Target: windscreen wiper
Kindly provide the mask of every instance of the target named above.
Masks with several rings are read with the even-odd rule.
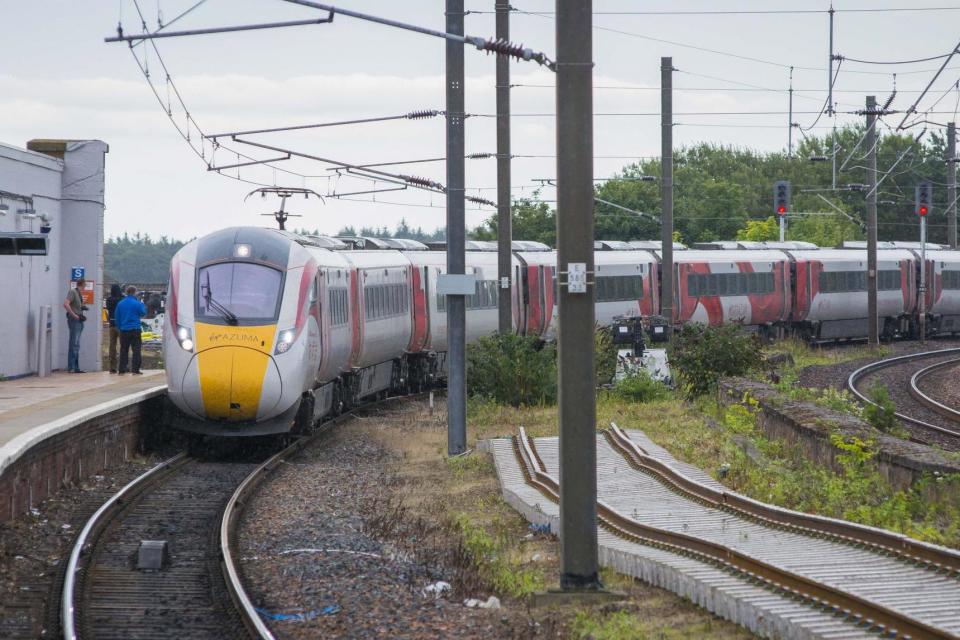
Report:
[[[207,306],[212,309],[224,317],[229,325],[238,325],[238,317],[231,311],[221,303],[212,298],[209,294],[206,298]]]
[[[238,317],[224,305],[216,300],[212,296],[212,292],[209,281],[209,274],[207,275],[206,292],[204,298],[208,308],[213,310],[226,319],[227,323],[233,325],[238,325]]]

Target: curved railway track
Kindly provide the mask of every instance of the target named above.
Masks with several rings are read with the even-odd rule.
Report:
[[[648,454],[614,424],[598,442],[598,525],[621,539],[683,555],[720,568],[748,582],[832,616],[846,620],[862,631],[872,630],[893,638],[957,638],[960,628],[960,553],[914,540],[898,534],[833,519],[794,512],[767,505],[698,481]],[[554,503],[559,501],[559,488],[556,478],[556,452],[551,449],[550,472],[533,441],[522,430],[512,443],[526,482]]]
[[[336,425],[354,417],[359,412],[399,400],[390,398],[364,406],[323,423],[312,435],[297,440],[263,462],[211,462],[180,453],[133,480],[99,508],[79,534],[68,561],[60,603],[62,636],[69,640],[81,638],[164,639],[175,637],[231,639],[243,637],[274,639],[245,592],[234,548],[234,534],[247,499],[278,465]],[[170,544],[170,567],[154,573],[135,570],[136,546],[144,539],[167,539]]]
[[[911,433],[912,438],[920,442],[939,445],[954,450],[960,449],[960,413],[935,401],[919,389],[918,381],[950,364],[957,364],[960,360],[954,356],[960,355],[960,347],[911,354],[878,361],[864,366],[851,373],[847,380],[847,388],[861,403],[875,405],[863,390],[867,381],[874,378],[880,378],[901,410],[894,414]],[[918,363],[931,358],[947,358],[924,368],[917,369]]]
[[[910,393],[913,398],[930,410],[946,418],[953,423],[957,424],[958,435],[960,435],[960,410],[940,402],[922,389],[922,382],[942,370],[949,369],[960,365],[960,357],[936,363],[918,371],[910,379]]]

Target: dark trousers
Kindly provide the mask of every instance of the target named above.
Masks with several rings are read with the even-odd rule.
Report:
[[[127,373],[127,368],[129,355],[129,351],[132,347],[132,372],[139,372],[141,365],[141,329],[137,329],[120,331],[119,373]]]
[[[117,351],[120,333],[118,329],[114,326],[110,326],[109,329],[108,365],[111,372],[115,372],[117,369],[117,361],[118,355]]]

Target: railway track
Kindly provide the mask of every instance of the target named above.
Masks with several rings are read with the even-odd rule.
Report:
[[[918,371],[910,378],[910,393],[913,398],[928,409],[946,418],[952,423],[956,423],[958,432],[960,432],[960,410],[940,402],[922,389],[923,382],[927,379],[940,372],[960,365],[960,358],[955,358],[933,364]]]
[[[960,413],[933,400],[919,388],[919,381],[949,365],[960,363],[960,348],[950,348],[895,357],[868,364],[851,373],[847,380],[847,388],[863,404],[875,404],[864,391],[871,380],[878,380],[886,386],[891,397],[900,409],[895,415],[911,433],[912,439],[929,444],[936,444],[952,450],[960,450]],[[930,359],[939,359],[933,365],[922,367],[923,363]]]
[[[652,456],[615,425],[598,438],[598,518],[601,528],[625,541],[674,553],[717,567],[749,584],[764,587],[765,599],[777,594],[786,602],[806,604],[812,615],[821,614],[826,623],[844,621],[836,633],[847,636],[870,633],[907,638],[957,638],[960,633],[960,553],[878,529],[777,508],[728,492],[716,483],[697,479]],[[559,487],[556,479],[559,460],[555,439],[546,439],[544,452],[522,431],[513,441],[514,453],[526,482],[554,503],[559,501]]]
[[[310,435],[299,439],[263,461],[213,462],[180,453],[135,479],[108,500],[88,520],[74,544],[65,572],[60,607],[62,636],[67,639],[97,638],[133,640],[176,637],[230,639],[245,637],[274,639],[245,592],[234,549],[236,528],[247,500],[275,468],[333,427],[365,411],[423,394],[372,402],[324,423]],[[134,569],[137,546],[143,540],[170,540],[170,566],[162,571],[144,572]]]

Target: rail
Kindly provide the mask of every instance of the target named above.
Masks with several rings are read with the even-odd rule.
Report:
[[[932,411],[956,423],[960,426],[960,411],[937,401],[927,394],[922,391],[919,386],[920,380],[937,371],[960,364],[960,358],[957,358],[937,363],[916,372],[911,378],[909,391],[912,397],[918,402]],[[956,433],[960,436],[960,430]]]
[[[613,534],[628,540],[666,550],[716,565],[743,576],[749,580],[763,583],[773,591],[834,612],[844,617],[896,636],[909,637],[915,640],[954,637],[949,633],[899,612],[823,583],[756,559],[732,547],[693,536],[646,525],[615,510],[603,501],[597,499],[597,514],[600,525]],[[519,435],[513,439],[515,453],[527,482],[552,501],[559,503],[559,484],[545,472],[534,444],[521,427]],[[691,488],[699,483],[685,477],[685,486]]]
[[[798,512],[761,502],[733,492],[722,491],[703,484],[651,456],[613,422],[604,435],[613,447],[636,469],[652,476],[663,484],[688,498],[713,507],[733,512],[762,524],[785,529],[803,535],[830,539],[841,543],[868,547],[879,552],[894,555],[907,562],[924,565],[934,570],[947,570],[960,576],[960,552],[916,540],[894,532],[817,515]]]
[[[960,354],[960,347],[940,350],[923,352],[890,358],[866,365],[851,373],[847,381],[847,386],[851,393],[863,403],[876,406],[876,403],[871,400],[857,388],[856,384],[865,376],[885,368],[896,366],[909,362],[934,357],[952,354]],[[893,414],[903,422],[943,434],[956,437],[960,435],[960,431],[956,431],[918,419],[908,415],[897,412]]]
[[[61,595],[61,614],[62,636],[67,640],[74,640],[78,638],[74,601],[77,575],[79,571],[79,562],[86,548],[95,535],[99,533],[128,501],[187,461],[187,454],[183,452],[157,465],[131,481],[99,507],[92,517],[88,520],[75,541],[67,564],[63,588]]]

